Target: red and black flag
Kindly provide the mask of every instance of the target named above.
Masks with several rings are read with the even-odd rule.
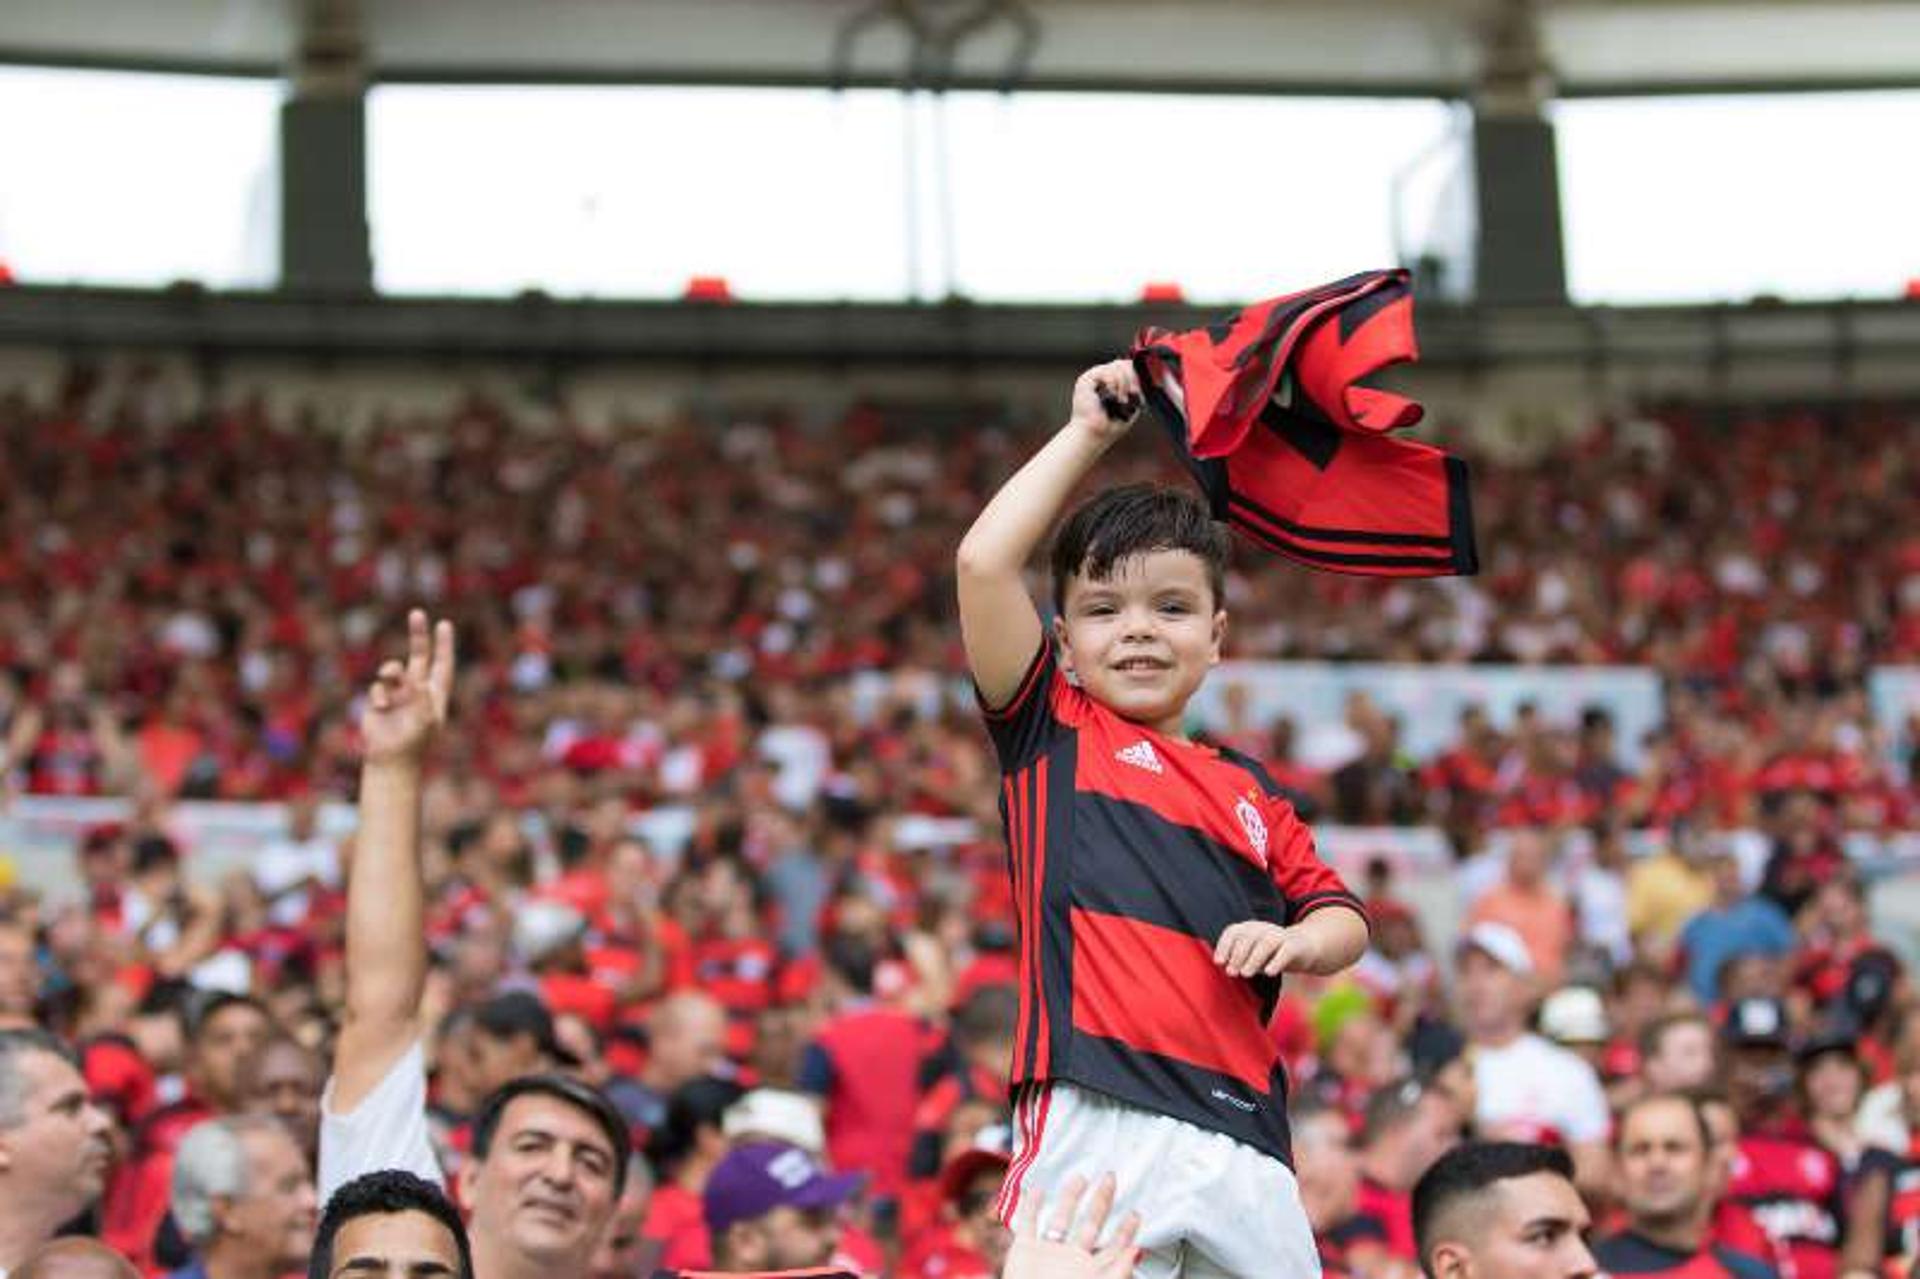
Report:
[[[1466,464],[1438,449],[1387,433],[1417,423],[1424,413],[1419,403],[1367,383],[1383,367],[1417,358],[1408,272],[1393,270],[1362,273],[1311,290],[1258,303],[1203,329],[1177,333],[1148,328],[1138,334],[1131,353],[1147,396],[1219,519],[1228,521],[1257,543],[1318,569],[1389,577],[1473,574],[1477,569]]]

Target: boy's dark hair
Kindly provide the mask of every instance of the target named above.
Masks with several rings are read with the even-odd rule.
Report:
[[[1432,1279],[1432,1249],[1443,1240],[1436,1237],[1446,1215],[1464,1200],[1482,1195],[1497,1183],[1548,1172],[1572,1182],[1574,1169],[1568,1153],[1562,1148],[1515,1142],[1467,1142],[1447,1152],[1417,1181],[1412,1193],[1412,1216],[1418,1257],[1424,1273]]]
[[[326,1279],[333,1267],[333,1244],[340,1229],[348,1222],[360,1217],[417,1211],[436,1219],[450,1231],[456,1243],[460,1263],[458,1279],[472,1279],[473,1271],[469,1239],[459,1213],[441,1188],[403,1170],[385,1169],[361,1175],[343,1184],[328,1200],[317,1227],[307,1269],[308,1279]]]
[[[1072,512],[1055,535],[1050,556],[1055,610],[1063,611],[1067,583],[1077,574],[1094,581],[1109,580],[1117,564],[1135,555],[1168,550],[1186,551],[1198,556],[1206,567],[1215,609],[1224,601],[1224,576],[1230,553],[1230,538],[1224,527],[1214,522],[1202,501],[1188,490],[1151,484],[1135,484],[1110,489],[1086,501]]]
[[[480,1161],[486,1159],[506,1108],[514,1099],[529,1095],[546,1096],[570,1105],[593,1119],[607,1137],[613,1155],[612,1178],[616,1197],[624,1191],[632,1143],[631,1129],[618,1109],[595,1087],[565,1075],[542,1073],[515,1078],[497,1089],[484,1100],[473,1125],[471,1143],[472,1156]]]

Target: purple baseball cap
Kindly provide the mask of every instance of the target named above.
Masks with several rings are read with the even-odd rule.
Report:
[[[780,1142],[750,1142],[734,1148],[712,1169],[701,1196],[707,1228],[721,1232],[737,1222],[753,1220],[783,1206],[806,1210],[838,1207],[853,1198],[864,1186],[865,1178],[860,1173],[829,1174],[805,1150]]]

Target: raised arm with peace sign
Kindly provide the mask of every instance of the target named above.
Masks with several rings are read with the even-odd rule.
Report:
[[[420,1037],[420,1005],[427,973],[423,892],[419,851],[422,767],[429,744],[447,717],[455,669],[454,630],[447,620],[430,627],[426,614],[416,609],[409,614],[406,659],[384,662],[369,690],[360,720],[364,754],[359,803],[360,821],[350,862],[345,963],[347,978],[345,1017],[336,1047],[330,1109],[350,1112]]]
[[[430,630],[425,613],[413,609],[408,618],[408,651],[405,661],[389,660],[382,665],[369,692],[360,722],[365,764],[369,767],[391,763],[419,764],[434,733],[446,721],[455,668],[453,627],[443,619]]]

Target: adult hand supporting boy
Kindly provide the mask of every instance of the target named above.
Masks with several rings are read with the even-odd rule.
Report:
[[[1357,961],[1364,954],[1368,941],[1368,925],[1359,913],[1345,906],[1332,906],[1313,912],[1293,925],[1285,926],[1257,920],[1243,921],[1225,928],[1215,946],[1214,960],[1230,977],[1277,976],[1288,971],[1323,976],[1337,973]]]
[[[955,558],[961,634],[974,680],[989,707],[1001,707],[1016,694],[1042,638],[1042,623],[1023,579],[1023,571],[1074,488],[1112,444],[1124,435],[1136,419],[1143,392],[1131,362],[1122,358],[1087,370],[1075,381],[1069,421],[995,494],[962,540]],[[1102,404],[1103,397],[1134,411],[1126,418],[1112,418]]]

